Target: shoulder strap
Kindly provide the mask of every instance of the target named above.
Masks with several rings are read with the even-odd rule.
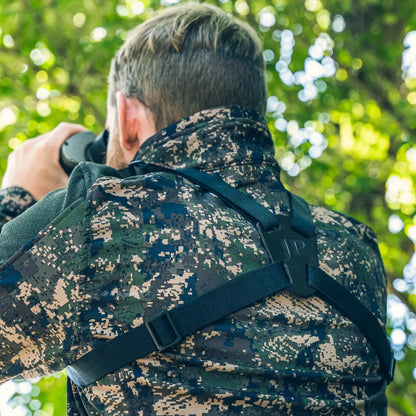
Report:
[[[278,219],[274,214],[251,198],[247,198],[246,195],[229,185],[224,181],[219,178],[219,176],[192,169],[172,169],[152,164],[145,164],[140,161],[129,164],[134,167],[142,174],[157,172],[164,172],[180,176],[200,186],[206,190],[215,194],[221,198],[225,203],[242,214],[246,218],[254,224],[259,223],[263,229],[267,230],[279,227],[279,223]]]
[[[184,337],[217,321],[268,296],[278,292],[290,286],[291,282],[285,272],[283,262],[275,262],[237,277],[196,298],[191,301],[168,310],[163,310],[149,318],[145,319],[144,323],[112,340],[100,345],[70,365],[66,369],[68,377],[77,385],[84,387],[112,372],[156,350],[163,351],[180,342]]]
[[[286,289],[299,296],[305,297],[316,293],[323,297],[354,322],[367,337],[380,359],[383,372],[388,382],[392,380],[394,368],[394,361],[388,339],[383,328],[373,314],[345,288],[318,268],[315,228],[308,204],[301,198],[289,193],[291,208],[291,217],[275,215],[248,196],[232,187],[217,176],[190,169],[175,170],[141,162],[135,161],[129,165],[142,174],[161,171],[181,176],[217,195],[231,207],[239,212],[257,227],[272,262],[268,265],[239,276],[188,302],[168,310],[163,310],[151,317],[145,319],[143,324],[95,348],[67,367],[67,374],[74,383],[83,387],[128,364],[157,350],[162,351],[180,342],[184,337],[266,297]]]

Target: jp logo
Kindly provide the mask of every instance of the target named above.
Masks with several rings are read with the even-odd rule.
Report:
[[[294,257],[297,257],[302,256],[302,252],[305,248],[306,247],[305,242],[301,240],[284,238],[281,242],[283,249],[283,260],[286,261]]]

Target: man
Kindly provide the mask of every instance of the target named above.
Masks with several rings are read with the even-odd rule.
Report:
[[[109,355],[101,347],[135,328],[147,328],[155,344],[166,346],[154,333],[153,317],[162,311],[170,311],[254,271],[277,263],[291,290],[297,277],[296,261],[343,287],[384,325],[385,319],[386,281],[374,234],[364,224],[323,208],[306,206],[306,215],[297,213],[302,200],[288,194],[282,186],[270,136],[262,115],[265,111],[266,91],[261,45],[253,29],[214,7],[194,3],[167,9],[136,28],[116,56],[110,69],[107,122],[110,135],[106,166],[82,162],[68,180],[58,163],[59,148],[69,136],[84,129],[80,125],[62,124],[50,133],[28,141],[10,155],[1,193],[1,211],[4,224],[0,239],[0,253],[3,263],[0,284],[0,372],[3,380],[22,374],[27,377],[52,373],[68,366],[68,415],[274,415],[279,414],[386,415],[385,378],[377,347],[347,316],[323,297],[308,294],[302,297],[290,290],[278,291],[199,329],[166,350],[139,356],[85,384],[77,371],[78,360],[97,350],[102,366],[112,366],[126,351],[122,348]],[[296,238],[283,238],[286,262],[277,261],[264,228],[242,214],[239,206],[250,200],[280,222],[270,235],[290,220]],[[209,173],[216,184],[225,182],[230,196],[210,192],[190,179],[164,168],[195,170]],[[234,202],[234,189],[244,202]],[[192,323],[202,316],[184,316]],[[312,224],[316,231],[301,233]],[[220,297],[218,307],[229,301]]]

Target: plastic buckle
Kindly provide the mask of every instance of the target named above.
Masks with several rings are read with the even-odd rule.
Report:
[[[289,217],[278,215],[280,226],[277,228],[269,230],[263,230],[258,222],[256,226],[262,241],[272,261],[277,262],[283,262],[285,270],[292,284],[287,290],[294,295],[301,297],[308,297],[313,295],[317,291],[308,284],[307,264],[315,265],[317,261],[316,237],[314,235],[308,238],[300,234],[291,228]]]
[[[146,318],[144,323],[156,347],[159,351],[163,351],[171,347],[180,342],[183,338],[176,327],[170,315],[169,311],[163,310],[149,318]],[[170,327],[169,330],[175,334],[175,337],[173,341],[167,344],[162,344],[161,336],[158,336],[156,328],[153,322],[157,319],[165,319],[165,324],[168,323]]]

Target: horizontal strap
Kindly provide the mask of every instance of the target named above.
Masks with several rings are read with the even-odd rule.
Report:
[[[162,351],[178,343],[183,337],[208,326],[222,318],[289,287],[292,283],[286,273],[282,262],[275,262],[236,277],[216,287],[210,291],[168,311],[163,311],[145,320],[144,324],[121,335],[95,348],[67,367],[67,375],[75,384],[84,387],[112,372],[128,364],[157,350]]]
[[[170,173],[181,176],[211,192],[218,196],[228,205],[240,213],[254,224],[259,223],[265,231],[279,227],[279,222],[277,216],[257,202],[251,197],[234,188],[220,178],[216,175],[210,174],[194,169],[172,169],[152,164],[146,164],[141,161],[133,161],[129,166],[137,167],[142,173],[159,172],[163,172]]]
[[[394,367],[394,358],[387,335],[385,331],[373,313],[368,310],[362,303],[343,286],[317,267],[308,265],[308,281],[309,285],[316,289],[323,297],[344,315],[348,317],[362,332],[375,350],[381,362],[381,368],[386,377],[388,383],[393,379]]]

